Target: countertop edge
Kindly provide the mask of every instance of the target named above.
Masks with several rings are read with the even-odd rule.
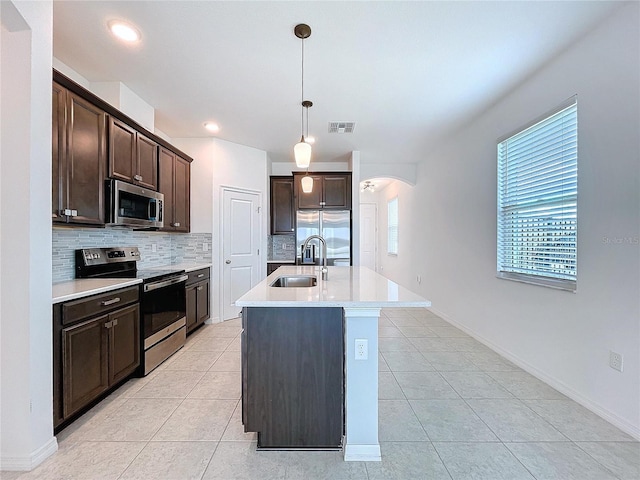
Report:
[[[74,300],[127,287],[136,285],[142,283],[142,279],[80,279],[54,284],[52,288],[52,304],[61,303],[67,301]]]

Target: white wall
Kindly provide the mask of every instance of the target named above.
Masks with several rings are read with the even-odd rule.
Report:
[[[616,11],[614,15],[453,136],[420,164],[415,188],[396,182],[379,193],[380,261],[385,275],[432,300],[434,310],[589,408],[635,436],[640,437],[640,181],[640,72],[639,4],[634,2]],[[579,155],[578,246],[578,292],[574,293],[496,279],[496,139],[548,111],[574,94],[578,94]],[[386,256],[386,199],[399,196],[400,222],[398,258]],[[609,349],[625,355],[623,374],[608,367]],[[421,286],[416,281],[417,274],[423,275]]]
[[[1,397],[0,418],[0,469],[28,470],[36,466],[58,448],[53,434],[52,409],[51,238],[51,78],[52,56],[52,2],[3,1],[1,5],[2,21],[1,41],[0,168],[0,258],[1,335],[0,374]]]
[[[192,232],[212,232],[212,255],[213,259],[212,278],[212,321],[217,322],[222,318],[222,306],[220,285],[222,281],[221,256],[222,187],[232,187],[255,191],[261,194],[262,203],[261,207],[262,243],[260,250],[264,258],[261,264],[261,278],[266,274],[268,219],[268,159],[265,151],[214,138],[197,138],[193,139],[173,139],[173,144],[194,158],[191,175],[191,210]]]

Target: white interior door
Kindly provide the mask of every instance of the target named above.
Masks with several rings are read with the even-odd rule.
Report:
[[[234,302],[245,293],[258,283],[260,276],[260,196],[255,193],[227,189],[223,191],[222,260],[223,278],[222,286],[223,308],[223,320],[238,317],[241,308],[235,306]]]
[[[360,265],[376,271],[377,267],[377,204],[360,203]]]

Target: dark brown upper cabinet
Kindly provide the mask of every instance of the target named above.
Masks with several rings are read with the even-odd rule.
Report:
[[[301,180],[305,173],[294,172],[294,188],[295,204],[297,209],[329,209],[350,210],[352,202],[351,183],[351,172],[340,172],[312,173],[308,174],[313,178],[313,190],[309,193],[303,193],[301,185]]]
[[[164,205],[163,216],[164,226],[161,230],[176,232],[190,232],[190,162],[168,149],[161,146],[159,156],[159,191],[164,194]]]
[[[270,179],[270,208],[271,230],[271,235],[286,234],[292,234],[295,230],[294,220],[295,216],[293,182],[293,176],[272,176]]]
[[[104,183],[106,168],[106,112],[54,82],[52,90],[52,219],[54,223],[93,225],[105,225],[104,201]]]
[[[130,126],[114,117],[110,117],[109,122],[109,177],[121,180],[154,190],[158,190],[158,144],[137,131]]]

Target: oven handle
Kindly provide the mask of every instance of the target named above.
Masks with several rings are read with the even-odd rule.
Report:
[[[144,285],[144,292],[147,292],[185,281],[188,279],[188,275],[181,275],[181,276],[160,281],[153,283],[151,283]]]

